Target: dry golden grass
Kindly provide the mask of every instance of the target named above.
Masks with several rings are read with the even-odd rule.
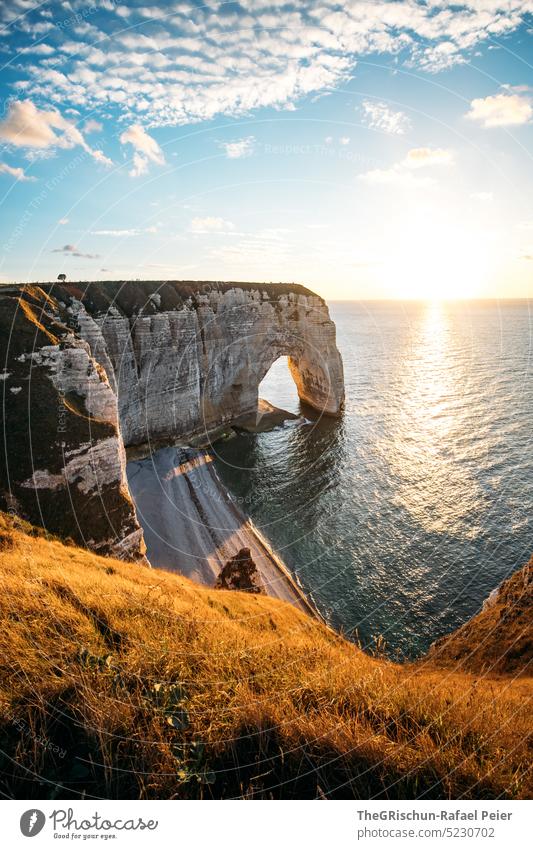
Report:
[[[421,664],[402,666],[370,656],[289,605],[266,597],[205,589],[179,576],[112,560],[13,528],[11,520],[0,514],[0,556],[2,627],[0,634],[1,676],[0,684],[2,793],[20,798],[89,796],[129,798],[238,797],[461,798],[525,797],[528,793],[530,678],[474,676]]]
[[[519,673],[527,669],[533,670],[533,556],[529,562],[504,581],[493,596],[488,599],[479,613],[450,635],[436,641],[428,654],[442,666],[449,665],[477,672],[485,670],[506,673]]]

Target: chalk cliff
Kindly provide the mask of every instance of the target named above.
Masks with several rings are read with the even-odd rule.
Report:
[[[125,446],[206,436],[257,408],[259,384],[276,358],[286,354],[301,399],[323,414],[339,415],[344,394],[342,361],[335,342],[335,329],[324,300],[302,286],[294,285],[132,281],[13,287],[0,288],[0,384],[3,393],[4,441],[0,471],[0,507],[103,553],[135,559],[143,556],[143,540],[128,489],[125,471]]]

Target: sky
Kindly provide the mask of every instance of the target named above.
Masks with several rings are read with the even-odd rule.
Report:
[[[0,120],[0,282],[48,281],[65,272],[69,280],[174,279],[300,282],[330,299],[532,297],[533,288],[533,0],[472,0],[452,5],[435,0],[328,1],[163,2],[96,0],[40,3],[12,0],[0,5],[0,57],[2,97]]]

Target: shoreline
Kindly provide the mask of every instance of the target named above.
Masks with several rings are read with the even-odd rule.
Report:
[[[209,470],[212,474],[219,488],[227,497],[234,510],[244,522],[244,524],[264,551],[266,555],[279,572],[282,578],[287,582],[306,608],[308,613],[318,619],[324,624],[328,624],[311,598],[310,599],[286,565],[267,539],[263,535],[255,525],[252,519],[244,513],[232,498],[231,494],[226,490],[219,477],[214,467],[210,465]]]
[[[223,485],[214,467],[212,455],[208,451],[173,446],[161,449],[142,459],[131,459],[127,465],[128,484],[144,534],[147,549],[146,556],[152,566],[180,573],[201,584],[213,586],[222,567],[243,547],[249,548],[268,596],[288,601],[300,610],[326,624],[313,601],[309,599],[280,557]]]

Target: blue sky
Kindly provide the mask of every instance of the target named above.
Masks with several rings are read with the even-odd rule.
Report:
[[[50,280],[64,271],[70,279],[224,279],[304,282],[329,298],[434,297],[530,297],[533,269],[533,71],[528,59],[533,53],[533,1],[480,0],[454,5],[438,2],[274,2],[247,0],[240,3],[121,3],[105,0],[37,3],[13,0],[0,8],[0,53],[3,108],[0,120],[0,281]]]

